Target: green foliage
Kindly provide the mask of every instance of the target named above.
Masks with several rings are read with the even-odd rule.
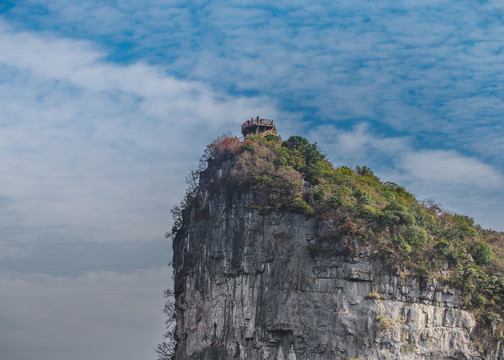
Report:
[[[427,239],[427,235],[426,231],[422,228],[418,226],[414,225],[409,225],[404,233],[404,237],[407,243],[413,247],[417,249],[421,249],[426,243]]]
[[[308,141],[304,138],[300,136],[291,136],[288,140],[283,143],[282,146],[284,146],[292,150],[292,149],[296,149],[300,150],[302,148],[310,145]]]
[[[468,250],[475,262],[479,265],[487,265],[491,263],[493,256],[493,252],[489,244],[485,243],[481,241],[476,241],[469,244]]]
[[[393,194],[395,199],[404,204],[410,204],[415,202],[416,200],[412,194],[408,192],[405,188],[398,185],[392,182],[386,182],[384,184],[392,194]]]
[[[292,208],[302,213],[307,213],[305,214],[311,215],[315,212],[314,211],[304,200],[298,199],[294,199],[293,203],[292,204]]]
[[[354,196],[357,201],[359,206],[371,205],[373,202],[371,195],[365,191],[361,189],[357,189],[354,193]]]
[[[269,141],[273,141],[278,142],[281,138],[279,136],[271,135],[273,134],[269,134],[265,136],[265,140]]]
[[[391,227],[395,225],[410,225],[415,224],[415,218],[404,205],[395,200],[393,200],[386,205],[383,210],[383,214],[380,218],[380,222],[383,226],[387,227]]]
[[[392,242],[399,251],[401,255],[402,255],[408,260],[410,260],[410,255],[412,251],[411,245],[400,235],[398,235],[392,238]]]
[[[436,251],[436,255],[440,257],[444,257],[449,254],[450,250],[453,249],[448,241],[442,239],[438,241],[434,247],[435,251]]]
[[[358,166],[355,170],[345,167],[334,168],[316,146],[301,136],[292,136],[286,142],[276,136],[249,135],[245,144],[233,137],[222,136],[207,147],[205,159],[209,162],[221,162],[230,161],[231,167],[227,181],[228,189],[254,190],[259,195],[258,206],[265,210],[283,209],[315,216],[328,223],[336,233],[356,237],[374,248],[376,253],[393,266],[406,268],[421,276],[434,278],[462,291],[464,306],[476,313],[481,329],[491,326],[504,334],[504,233],[479,228],[471,217],[448,213],[432,202],[420,203],[403,187],[391,182],[383,182],[366,166]],[[195,191],[190,190],[181,208],[175,209],[176,228],[180,226],[182,209],[189,204]],[[387,319],[378,319],[378,327],[385,327]]]
[[[310,144],[305,138],[298,136],[292,136],[281,145],[290,151],[283,154],[287,161],[287,164],[292,166],[296,170],[304,175],[305,180],[315,185],[319,183],[320,179],[325,178],[332,172],[332,167],[325,157],[317,148],[316,144]]]

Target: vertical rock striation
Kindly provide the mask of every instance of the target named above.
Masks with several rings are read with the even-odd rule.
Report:
[[[226,163],[219,168],[211,165],[201,176],[199,189],[192,203],[183,213],[183,223],[174,240],[174,260],[178,342],[175,359],[407,359],[482,359],[470,338],[476,323],[470,313],[460,309],[457,293],[436,283],[419,281],[417,277],[397,273],[377,259],[369,248],[348,237],[336,237],[316,218],[289,212],[263,213],[252,206],[258,202],[253,192],[233,192],[222,185],[221,179],[226,170]]]

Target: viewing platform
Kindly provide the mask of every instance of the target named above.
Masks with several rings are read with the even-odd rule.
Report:
[[[277,136],[277,131],[273,120],[269,119],[263,119],[258,116],[255,119],[253,118],[244,122],[241,127],[242,134],[245,138],[250,134],[273,135]]]

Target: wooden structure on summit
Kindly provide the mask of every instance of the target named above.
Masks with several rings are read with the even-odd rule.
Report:
[[[245,138],[250,134],[273,135],[277,136],[277,131],[273,121],[274,120],[258,118],[260,117],[258,115],[256,119],[252,118],[244,122],[241,127],[241,132]]]

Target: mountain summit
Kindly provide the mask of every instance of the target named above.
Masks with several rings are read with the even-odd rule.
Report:
[[[194,174],[193,183],[180,207],[176,207],[173,234],[175,288],[175,359],[311,359],[503,359],[504,355],[501,342],[503,325],[504,266],[502,262],[504,238],[502,233],[481,229],[469,217],[450,213],[431,203],[418,202],[405,188],[390,182],[382,182],[368,167],[334,168],[316,146],[298,135],[284,141],[274,134],[249,131],[243,141],[224,135],[208,145],[204,158],[205,169]],[[251,118],[250,129],[260,127]]]

